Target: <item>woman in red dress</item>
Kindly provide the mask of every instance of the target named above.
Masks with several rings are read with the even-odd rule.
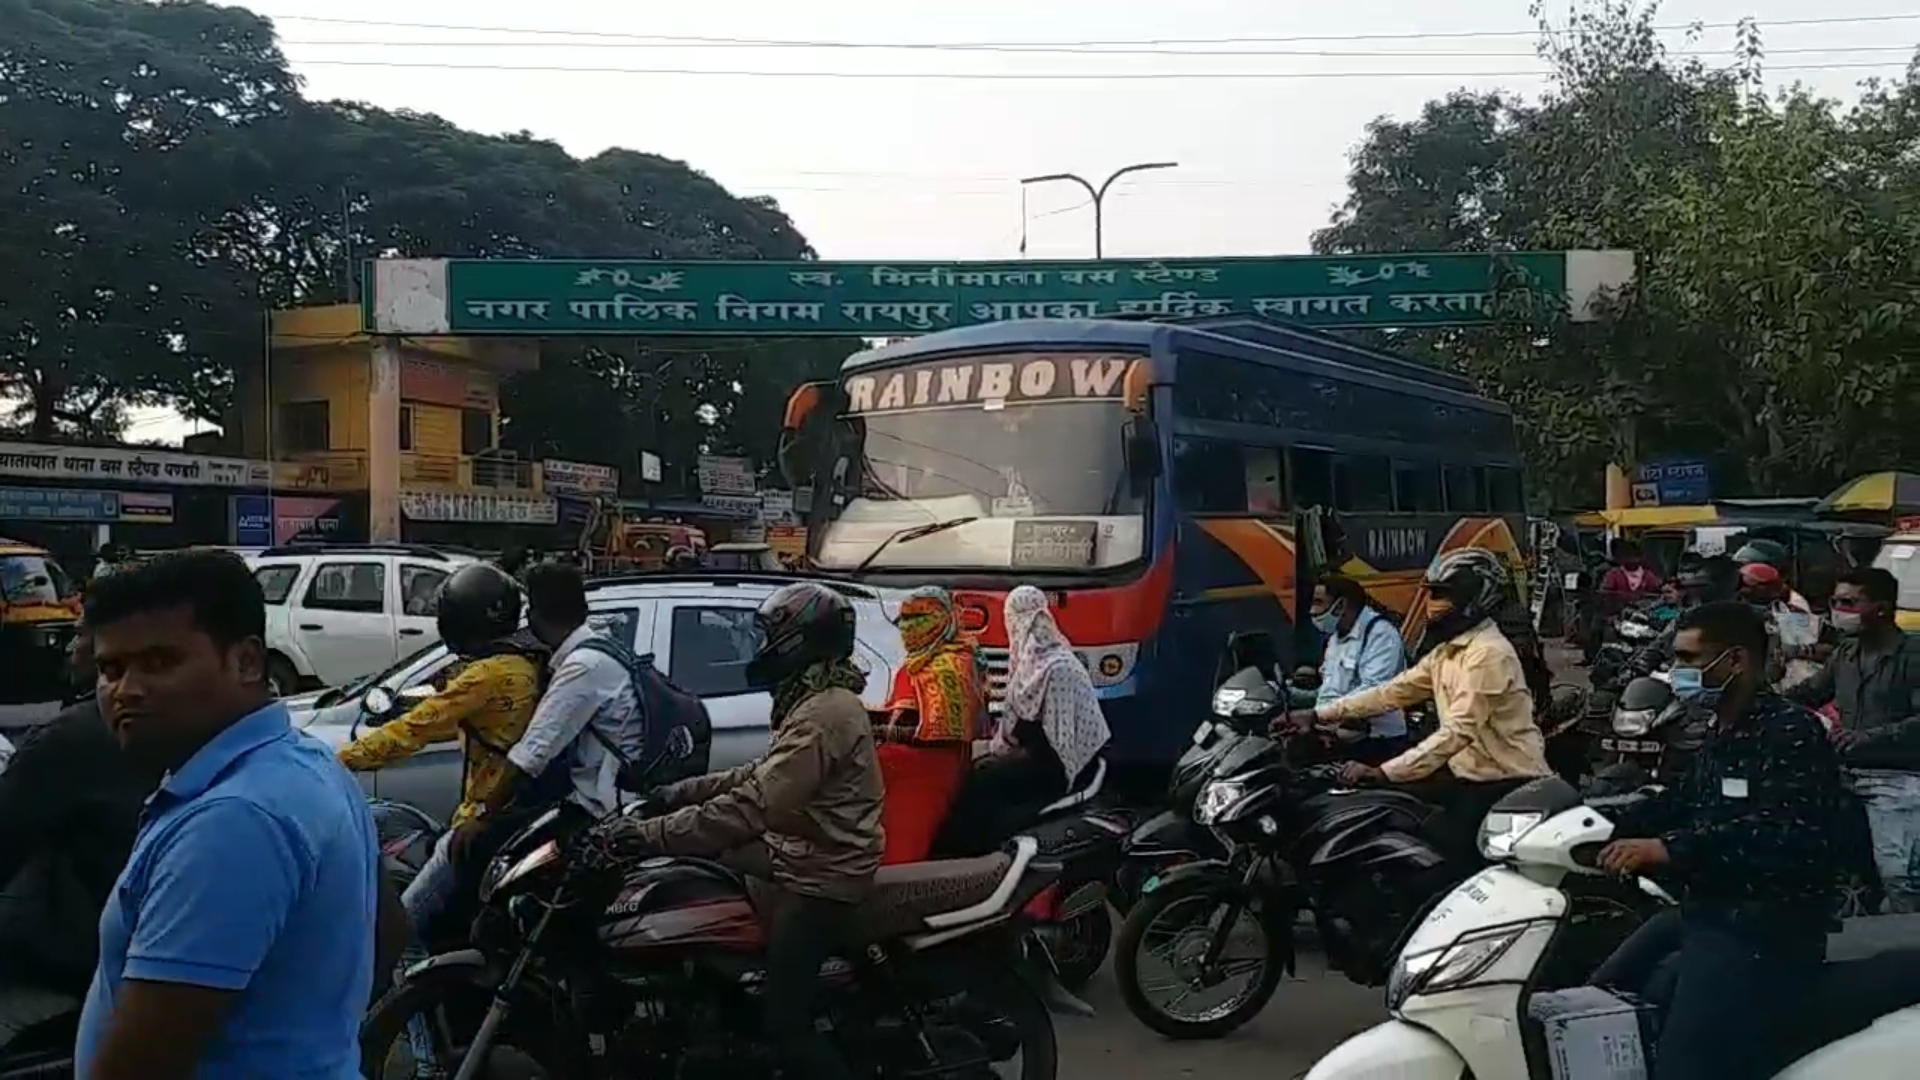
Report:
[[[953,598],[945,589],[931,586],[917,590],[902,604],[897,622],[908,656],[896,679],[885,721],[876,727],[877,751],[886,790],[882,816],[886,838],[883,865],[924,861],[967,772],[985,694],[974,640],[961,632]]]

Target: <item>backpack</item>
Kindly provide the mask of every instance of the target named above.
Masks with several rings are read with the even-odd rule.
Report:
[[[614,659],[627,671],[638,706],[630,727],[611,737],[597,725],[590,723],[585,730],[619,761],[618,787],[635,794],[706,773],[713,739],[710,718],[703,700],[669,680],[654,664],[654,654],[636,656],[630,649],[606,636],[594,634],[578,645]]]

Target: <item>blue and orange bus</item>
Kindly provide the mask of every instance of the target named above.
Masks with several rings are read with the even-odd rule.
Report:
[[[1230,632],[1268,631],[1285,664],[1293,661],[1297,508],[1322,507],[1334,523],[1309,550],[1362,579],[1384,606],[1407,613],[1429,561],[1449,547],[1482,545],[1516,560],[1524,524],[1520,467],[1510,413],[1460,378],[1322,333],[1246,318],[1225,317],[1172,323],[1090,320],[1013,321],[941,332],[862,352],[845,361],[837,382],[804,385],[789,402],[781,463],[794,484],[813,486],[807,549],[813,567],[887,589],[939,583],[953,590],[986,652],[991,675],[1003,680],[1007,656],[1000,602],[1015,585],[1032,584],[1051,593],[1060,625],[1088,663],[1114,729],[1113,754],[1129,774],[1153,773],[1173,761],[1205,712]]]

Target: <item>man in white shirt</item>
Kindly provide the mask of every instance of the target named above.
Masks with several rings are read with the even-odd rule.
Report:
[[[552,650],[550,679],[526,731],[506,756],[519,775],[514,783],[499,785],[487,808],[451,844],[464,882],[475,882],[492,854],[529,819],[558,803],[584,825],[611,814],[620,804],[621,755],[632,759],[642,748],[628,745],[639,707],[629,671],[617,657],[589,642],[599,633],[587,623],[588,609],[583,576],[576,566],[546,562],[527,570],[528,622],[533,635]]]

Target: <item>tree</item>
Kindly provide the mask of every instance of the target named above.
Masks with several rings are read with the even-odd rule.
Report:
[[[0,261],[12,270],[8,287],[0,291],[0,394],[20,402],[15,420],[34,438],[46,440],[65,428],[96,435],[104,406],[159,401],[183,387],[206,355],[206,327],[258,324],[250,290],[231,268],[205,257],[197,239],[219,177],[206,175],[195,155],[211,134],[244,130],[281,109],[296,91],[267,21],[247,11],[198,3],[100,3],[89,0],[0,0],[0,97],[4,97],[7,139],[0,149]]]
[[[1720,490],[1819,491],[1852,473],[1902,459],[1920,448],[1895,422],[1920,391],[1920,376],[1905,359],[1920,340],[1910,300],[1920,247],[1909,208],[1919,190],[1911,161],[1920,127],[1920,83],[1877,88],[1851,111],[1794,89],[1770,98],[1760,89],[1760,40],[1750,25],[1729,72],[1668,59],[1653,28],[1654,7],[1612,2],[1573,10],[1564,27],[1543,26],[1542,53],[1556,68],[1556,86],[1538,102],[1461,93],[1432,104],[1413,122],[1375,121],[1355,155],[1349,200],[1314,245],[1323,252],[1421,246],[1477,250],[1629,248],[1639,253],[1640,280],[1612,301],[1602,323],[1575,324],[1554,318],[1480,330],[1395,335],[1395,346],[1425,351],[1514,405],[1537,483],[1560,504],[1593,504],[1603,463],[1685,456],[1712,459]]]

